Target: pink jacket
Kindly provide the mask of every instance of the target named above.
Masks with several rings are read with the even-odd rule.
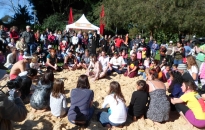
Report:
[[[199,70],[200,74],[200,78],[202,79],[205,79],[205,62],[203,62],[200,67],[200,72]]]

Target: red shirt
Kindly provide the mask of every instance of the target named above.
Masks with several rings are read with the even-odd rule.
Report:
[[[15,42],[19,39],[19,36],[17,32],[15,31],[10,31],[10,35],[9,33],[11,39],[12,38],[13,38]]]
[[[124,42],[121,38],[117,38],[116,40],[115,38],[115,46],[119,48],[120,48],[123,42]]]
[[[60,46],[60,50],[65,50],[66,49],[68,44],[67,45],[67,41],[64,45],[61,41]]]
[[[48,35],[48,39],[50,42],[54,42],[55,38],[55,36],[53,35]]]

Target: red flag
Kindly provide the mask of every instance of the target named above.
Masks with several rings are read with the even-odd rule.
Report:
[[[101,9],[100,16],[100,34],[103,35],[105,26],[104,19],[105,13],[103,4]]]
[[[72,8],[70,8],[70,11],[68,24],[72,24],[73,23],[73,19]]]
[[[100,34],[103,35],[104,31],[104,24],[100,24]]]
[[[100,16],[102,18],[104,18],[105,14],[104,10],[104,6],[102,5]]]

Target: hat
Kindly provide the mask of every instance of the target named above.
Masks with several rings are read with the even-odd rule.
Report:
[[[173,41],[169,41],[169,43],[173,43]]]
[[[205,94],[205,85],[204,85],[200,88],[199,87],[197,91],[200,95]]]
[[[30,54],[26,54],[22,56],[24,57],[22,58],[27,59],[32,59],[34,57],[29,55]]]
[[[52,45],[48,45],[48,47],[46,48],[51,49],[52,47]]]
[[[187,65],[185,64],[179,64],[177,68],[179,70],[186,70],[187,69]]]
[[[119,54],[118,51],[115,51],[114,54],[118,55]]]

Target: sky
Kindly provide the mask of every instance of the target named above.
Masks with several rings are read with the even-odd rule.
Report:
[[[24,5],[29,5],[29,4],[28,0],[0,0],[0,18],[1,18],[6,15],[14,16],[12,15],[14,15],[14,11],[12,10],[11,5],[12,5],[11,2],[13,2],[14,6],[17,7],[18,3],[23,6]]]

